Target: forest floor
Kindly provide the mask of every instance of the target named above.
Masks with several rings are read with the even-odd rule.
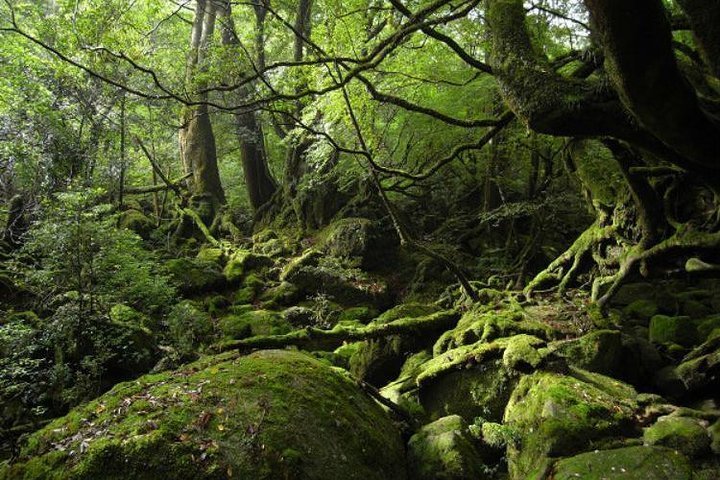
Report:
[[[0,467],[0,478],[125,478],[502,479],[711,479],[720,477],[720,409],[718,403],[720,364],[720,279],[671,280],[625,284],[605,312],[599,312],[582,290],[569,290],[562,297],[544,292],[527,299],[520,293],[474,283],[480,301],[471,301],[459,286],[445,287],[432,273],[420,276],[402,252],[375,249],[352,231],[332,231],[308,240],[299,251],[291,240],[266,232],[243,247],[203,247],[196,256],[168,260],[166,266],[180,285],[188,324],[197,355],[166,354],[149,374],[122,384],[26,437],[11,463]]]

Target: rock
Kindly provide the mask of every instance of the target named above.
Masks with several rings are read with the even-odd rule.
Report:
[[[123,304],[115,304],[110,309],[109,313],[110,319],[114,322],[129,324],[150,329],[151,330],[156,330],[159,326],[156,321],[155,321],[149,317],[133,308]]]
[[[123,211],[120,215],[119,223],[119,227],[128,229],[134,232],[142,238],[147,240],[152,232],[156,229],[156,223],[140,211],[133,209]]]
[[[183,294],[190,295],[194,295],[223,288],[226,284],[225,278],[216,263],[196,259],[184,258],[178,258],[165,262],[165,268],[175,281],[179,284],[180,290]]]
[[[182,356],[190,356],[194,355],[200,345],[212,341],[215,328],[210,314],[197,307],[192,301],[184,300],[174,306],[167,317],[168,335],[173,345]]]
[[[408,444],[408,472],[411,479],[418,480],[481,480],[489,477],[473,439],[468,432],[468,426],[461,417],[454,415],[439,419],[423,427],[419,432],[412,436]]]
[[[377,312],[372,306],[358,306],[345,309],[341,312],[337,322],[348,321],[357,321],[363,324],[367,324],[377,316]]]
[[[207,358],[178,370],[149,376],[119,385],[98,399],[72,411],[31,436],[17,461],[11,465],[0,466],[0,478],[44,478],[84,480],[109,478],[198,480],[232,478],[271,480],[283,478],[401,480],[406,478],[403,444],[395,427],[380,406],[362,392],[349,377],[301,353],[289,351],[262,351],[243,357],[228,354]]]
[[[382,386],[396,378],[408,355],[429,347],[441,330],[434,332],[428,332],[424,338],[397,336],[392,336],[364,341],[350,359],[350,371],[358,378],[363,379],[376,386]],[[401,304],[385,312],[370,324],[373,325],[383,325],[402,318],[417,318],[438,312],[439,308],[431,305],[413,304]]]
[[[294,306],[282,311],[282,317],[294,327],[301,328],[314,325],[315,314],[312,309],[298,306]]]
[[[712,452],[716,455],[720,455],[720,420],[718,420],[708,428],[708,432],[711,438],[711,448]]]
[[[269,267],[273,265],[273,260],[268,256],[258,254],[245,250],[238,250],[228,260],[223,272],[227,280],[232,283],[237,282],[243,278],[248,272],[265,267]]]
[[[639,321],[639,323],[647,326],[651,318],[658,313],[658,307],[656,303],[647,299],[641,299],[633,302],[623,308],[623,314],[628,318]]]
[[[693,345],[697,339],[696,327],[689,316],[678,316],[674,317],[663,315],[656,315],[651,318],[650,325],[649,338],[651,342],[662,344],[676,344],[688,347]]]
[[[420,402],[430,418],[435,419],[446,415],[457,414],[471,422],[477,417],[496,422],[501,420],[506,405],[519,377],[519,373],[505,366],[502,360],[507,339],[502,339],[489,344],[480,342],[473,345],[455,348],[435,357],[424,364],[416,380]]]
[[[711,337],[711,339],[698,347],[686,356],[681,364],[676,369],[677,375],[689,392],[717,392],[718,387],[720,387],[720,337]]]
[[[696,322],[697,328],[698,338],[700,342],[704,342],[708,340],[711,335],[715,330],[720,329],[720,314],[714,314],[701,319]]]
[[[386,235],[378,229],[377,223],[363,218],[344,218],[331,224],[320,233],[320,247],[327,255],[349,259],[358,259],[362,268],[371,269],[381,265],[388,251],[396,242],[393,235]]]
[[[565,357],[569,363],[583,369],[607,375],[616,374],[622,365],[622,344],[620,332],[615,330],[598,330],[573,340],[556,343],[556,352]]]
[[[626,381],[634,385],[648,387],[653,385],[653,379],[657,372],[663,368],[665,364],[655,345],[650,342],[647,338],[647,330],[645,329],[644,335],[634,334],[629,335],[625,334],[621,334],[621,351],[619,355],[617,375],[619,379]]]
[[[264,310],[251,310],[244,313],[225,317],[219,320],[218,325],[224,336],[235,339],[241,339],[249,336],[270,335],[279,335],[289,333],[292,329],[291,325],[280,313]]]
[[[264,291],[260,295],[259,300],[262,302],[263,308],[275,308],[285,306],[290,306],[300,299],[300,292],[296,286],[289,282],[281,282],[281,283]]]
[[[439,338],[434,347],[434,352],[436,356],[455,347],[474,344],[479,341],[490,342],[496,339],[521,334],[531,335],[544,340],[550,340],[555,334],[550,326],[536,319],[518,306],[503,306],[497,310],[493,307],[483,306],[477,307],[465,313],[460,320],[455,328],[445,333]]]
[[[221,265],[224,263],[225,257],[224,251],[220,248],[213,247],[203,246],[198,253],[196,257],[199,261],[215,263]]]
[[[555,480],[602,480],[606,479],[621,480],[690,480],[694,479],[692,467],[685,456],[673,450],[659,447],[632,446],[623,448],[590,452],[563,459],[557,462],[552,470],[551,478]]]
[[[666,416],[659,418],[655,424],[645,429],[643,436],[643,440],[646,445],[667,447],[678,451],[690,457],[698,457],[710,453],[711,441],[708,431],[694,418]]]
[[[519,479],[534,478],[549,462],[548,458],[575,454],[589,448],[592,442],[609,437],[621,436],[630,432],[633,428],[636,392],[630,387],[605,376],[575,369],[572,376],[540,371],[521,378],[511,397],[505,410],[504,423],[519,434],[518,444],[508,446],[508,464],[511,478]]]
[[[545,341],[530,335],[521,334],[511,337],[508,341],[502,359],[503,364],[507,369],[522,371],[532,371],[538,367],[543,360],[545,355],[537,350],[545,345]]]

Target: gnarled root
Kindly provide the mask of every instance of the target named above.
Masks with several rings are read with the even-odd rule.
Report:
[[[524,294],[527,298],[540,287],[549,283],[556,283],[561,294],[566,288],[578,275],[585,259],[603,242],[612,238],[616,232],[616,227],[612,225],[608,226],[602,226],[596,222],[582,233],[570,247],[532,280],[524,290]]]

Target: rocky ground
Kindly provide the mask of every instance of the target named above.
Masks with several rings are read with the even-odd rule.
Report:
[[[350,222],[325,232],[298,251],[288,241],[267,231],[244,249],[203,248],[195,258],[172,259],[166,264],[180,282],[187,300],[183,304],[203,355],[191,364],[167,356],[146,376],[127,382],[30,435],[15,462],[0,468],[0,478],[96,478],[418,479],[720,479],[720,410],[718,403],[720,364],[720,281],[712,279],[626,284],[606,313],[596,310],[581,291],[561,298],[539,295],[529,300],[514,292],[480,288],[481,302],[470,303],[458,288],[450,288],[437,298],[433,276],[414,273],[413,282],[397,282],[405,275],[402,258],[378,258],[366,225]]]

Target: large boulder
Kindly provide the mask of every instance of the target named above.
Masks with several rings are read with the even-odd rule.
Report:
[[[646,445],[651,445],[664,446],[678,451],[690,457],[695,457],[710,453],[711,441],[709,432],[701,425],[699,421],[693,418],[665,416],[659,418],[655,424],[645,429],[643,438]]]
[[[293,283],[304,296],[309,297],[319,294],[327,295],[336,302],[346,306],[365,305],[386,306],[389,299],[388,288],[383,280],[369,275],[355,268],[350,268],[336,257],[327,256],[320,251],[313,249],[309,249],[300,256],[290,261],[280,274],[280,281]]]
[[[0,478],[7,479],[175,479],[225,479],[229,478],[278,479],[406,479],[404,449],[399,433],[380,406],[358,389],[348,376],[303,354],[289,351],[263,351],[244,357],[228,354],[207,358],[176,371],[144,377],[136,381],[121,384],[96,400],[71,412],[30,436],[15,464],[0,467]]]
[[[334,222],[323,230],[320,234],[321,249],[329,255],[352,260],[356,258],[364,269],[381,266],[389,250],[397,243],[394,233],[389,234],[380,230],[378,223],[362,218],[345,218]]]
[[[676,451],[667,448],[655,447],[633,446],[615,449],[595,451],[581,454],[560,460],[553,468],[552,473],[549,477],[555,480],[599,480],[603,479],[624,480],[693,480],[693,470],[687,458]]]
[[[518,442],[508,446],[508,464],[511,478],[516,479],[534,478],[550,464],[551,458],[572,455],[589,449],[594,442],[611,437],[620,437],[633,432],[636,406],[635,400],[636,393],[630,386],[601,375],[574,369],[571,375],[539,371],[521,378],[510,399],[505,411],[504,423],[519,434]]]
[[[408,444],[408,470],[411,478],[415,480],[481,480],[485,478],[490,478],[476,445],[476,441],[469,433],[467,424],[460,416],[454,415],[439,419],[421,428],[419,432],[413,435]]]
[[[363,342],[350,360],[350,370],[357,377],[365,380],[374,385],[381,386],[396,378],[407,357],[412,354],[431,346],[436,336],[442,333],[442,326],[435,331],[429,331],[421,337],[395,335],[381,338],[368,340]],[[438,307],[430,305],[414,304],[401,304],[385,312],[370,324],[373,325],[383,325],[402,318],[416,318],[430,315],[439,311]]]
[[[567,358],[568,362],[580,368],[607,375],[611,375],[620,370],[622,359],[622,345],[620,332],[615,330],[597,330],[581,337],[568,341],[559,342],[556,346],[558,352]]]
[[[479,341],[474,344],[451,349],[433,358],[423,365],[416,379],[420,402],[431,419],[447,415],[456,414],[471,422],[477,417],[496,422],[501,420],[507,403],[522,373],[533,369],[541,365],[547,357],[548,352],[542,340],[525,334],[521,334],[507,338],[502,338],[490,343]]]
[[[218,264],[214,262],[202,260],[195,258],[178,258],[169,260],[165,264],[165,268],[178,285],[182,293],[188,295],[195,295],[223,288],[226,284],[226,280],[222,273]]]

